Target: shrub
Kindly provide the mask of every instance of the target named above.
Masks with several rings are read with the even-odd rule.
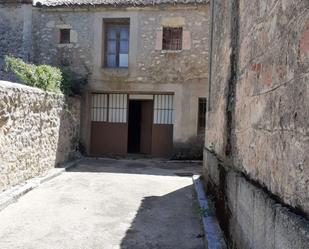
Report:
[[[68,95],[81,95],[82,89],[87,83],[87,77],[83,78],[78,78],[69,68],[65,68],[61,69],[47,65],[38,65],[30,64],[26,63],[20,59],[9,56],[5,56],[5,67],[6,71],[11,70],[18,78],[23,84],[31,86],[40,88],[46,91],[50,91],[58,93],[62,92],[63,94]]]
[[[61,92],[61,86],[63,79],[61,70],[55,67],[50,66],[46,65],[41,65],[37,66],[35,65],[26,63],[20,59],[9,56],[5,56],[5,64],[6,70],[10,70],[20,79],[23,84],[31,86],[40,88],[44,90],[58,93]]]
[[[61,86],[61,90],[64,94],[69,95],[81,95],[83,89],[87,82],[88,75],[85,77],[80,77],[73,72],[68,68],[63,68],[62,71],[62,76],[63,78]]]
[[[202,160],[203,158],[204,138],[204,134],[199,134],[201,135],[194,136],[190,138],[185,142],[176,142],[174,145],[174,150],[172,158],[178,160]]]

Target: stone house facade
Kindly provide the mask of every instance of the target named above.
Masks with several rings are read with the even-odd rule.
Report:
[[[60,1],[44,0],[31,3],[6,1],[1,8],[3,21],[13,24],[12,28],[16,30],[14,18],[18,16],[21,30],[22,52],[16,55],[37,64],[46,64],[70,68],[77,78],[86,79],[88,83],[83,93],[82,110],[81,141],[88,155],[140,153],[166,157],[177,154],[180,149],[185,152],[186,144],[201,143],[198,138],[203,135],[205,123],[206,99],[208,76],[207,68],[208,62],[208,0],[178,2],[166,1],[162,2],[132,1],[70,1],[66,0]],[[7,48],[8,53],[15,50]]]

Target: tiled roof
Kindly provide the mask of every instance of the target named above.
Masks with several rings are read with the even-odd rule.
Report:
[[[32,4],[33,2],[33,0],[0,0],[0,4]]]
[[[33,0],[33,5],[38,6],[54,7],[77,6],[95,6],[97,5],[114,7],[121,6],[147,6],[165,4],[196,4],[207,3],[210,1],[208,0]]]

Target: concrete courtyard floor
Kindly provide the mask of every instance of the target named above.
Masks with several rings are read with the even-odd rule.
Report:
[[[24,195],[16,203],[12,204],[0,212],[0,249],[7,249],[130,249],[198,249],[205,248],[201,237],[202,231],[190,173],[197,173],[201,167],[196,164],[164,162],[145,160],[84,159],[77,166]]]

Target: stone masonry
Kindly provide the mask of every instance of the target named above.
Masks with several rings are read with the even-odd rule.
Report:
[[[30,178],[44,174],[50,169],[64,162],[73,157],[78,147],[79,138],[80,116],[80,100],[77,98],[66,98],[62,95],[45,92],[39,89],[4,81],[0,81],[0,192],[5,190],[12,186],[19,184]]]
[[[209,24],[209,4],[199,4],[195,6],[189,4],[185,6],[177,6],[168,5],[163,8],[156,6],[151,7],[119,8],[105,8],[99,7],[87,9],[83,8],[34,8],[32,20],[33,24],[33,62],[40,64],[44,63],[60,67],[68,66],[80,77],[88,77],[88,84],[84,94],[83,103],[82,133],[80,138],[88,151],[90,144],[90,107],[89,103],[92,92],[175,92],[175,108],[174,145],[181,147],[183,143],[190,147],[189,141],[195,138],[197,134],[197,115],[198,97],[207,97],[208,68]],[[104,18],[124,18],[130,18],[130,32],[129,65],[128,69],[112,69],[103,67],[103,47],[104,39],[103,24]],[[182,26],[184,34],[187,38],[184,42],[182,51],[170,53],[162,52],[162,25]],[[71,44],[59,44],[59,28],[71,28],[72,40]]]
[[[309,243],[309,159],[308,155],[309,147],[309,74],[309,2],[305,0],[287,1],[283,0],[273,1],[218,0],[212,2],[212,30],[211,69],[209,93],[209,109],[207,120],[204,169],[209,188],[217,193],[220,206],[227,215],[223,226],[228,236],[241,248],[307,248]]]
[[[0,34],[2,44],[0,51],[0,78],[6,80],[17,80],[3,71],[3,57],[7,54],[11,54],[35,64],[46,64],[72,70],[75,78],[88,81],[82,100],[81,142],[85,148],[86,153],[90,151],[90,135],[91,118],[89,114],[91,93],[96,92],[105,92],[158,93],[162,92],[175,93],[175,121],[173,133],[175,154],[187,154],[192,144],[196,147],[200,154],[203,142],[197,134],[198,112],[198,98],[207,98],[209,30],[209,0],[190,1],[180,2],[176,5],[172,2],[150,4],[146,1],[139,1],[142,5],[121,5],[122,1],[116,1],[114,5],[104,5],[105,1],[95,1],[100,3],[89,8],[84,0],[85,5],[74,5],[75,1],[62,1],[69,4],[60,5],[61,1],[33,1],[8,0],[0,3],[0,22],[7,23]],[[103,64],[104,58],[104,18],[125,18],[130,19],[129,67],[125,69],[118,69],[104,68]],[[162,34],[163,26],[178,27],[183,27],[183,51],[171,52],[162,52]],[[70,29],[70,44],[59,44],[60,29]]]
[[[29,62],[30,56],[32,34],[31,36],[32,28],[32,8],[30,0],[2,0],[0,3],[0,65],[0,79],[13,80],[16,78],[9,74],[8,74],[3,70],[4,62],[3,60],[5,55],[12,55],[23,59]]]

